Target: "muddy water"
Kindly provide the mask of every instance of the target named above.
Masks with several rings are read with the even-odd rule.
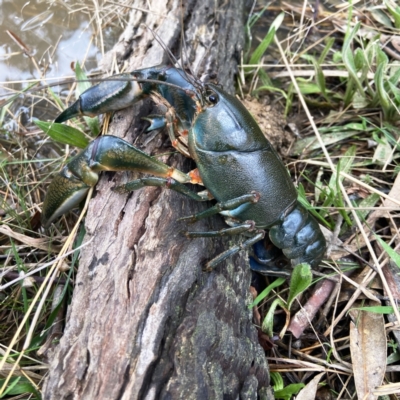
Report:
[[[85,60],[85,69],[90,70],[95,68],[102,55],[97,42],[97,34],[98,28],[92,13],[86,5],[93,7],[93,3],[73,1],[63,2],[32,0],[0,0],[0,94],[10,93],[4,86],[10,87],[15,90],[20,89],[22,84],[13,82],[40,78],[44,70],[46,78],[72,76],[70,65],[71,61]],[[111,25],[102,29],[106,51],[116,42],[120,32]],[[8,35],[7,30],[13,34],[14,40]]]

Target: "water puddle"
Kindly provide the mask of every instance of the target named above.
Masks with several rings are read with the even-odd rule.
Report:
[[[0,0],[0,95],[10,94],[9,90],[19,90],[25,85],[20,82],[46,77],[48,83],[54,78],[72,76],[71,61],[84,60],[85,70],[91,70],[97,67],[97,63],[103,56],[101,48],[105,51],[109,50],[118,39],[119,29],[110,23],[108,27],[98,26],[96,18],[85,2],[73,1],[68,2],[12,0]],[[99,36],[103,37],[104,45],[99,42]],[[97,35],[100,29],[103,35]]]

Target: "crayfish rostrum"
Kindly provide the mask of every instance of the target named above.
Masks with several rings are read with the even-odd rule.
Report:
[[[146,96],[152,96],[156,102],[167,105],[167,113],[162,116],[149,116],[150,130],[166,126],[173,146],[182,153],[195,161],[199,173],[186,174],[155,159],[123,140],[112,136],[101,136],[70,161],[52,182],[43,206],[42,223],[46,227],[56,218],[77,205],[91,187],[97,183],[99,171],[134,170],[151,174],[158,177],[138,179],[115,189],[121,191],[135,190],[145,186],[165,186],[199,201],[209,200],[210,196],[203,193],[194,193],[184,183],[202,183],[217,202],[214,206],[199,214],[184,218],[193,221],[219,213],[224,216],[229,227],[218,232],[186,232],[188,237],[233,235],[244,234],[247,238],[241,245],[233,247],[207,263],[208,269],[235,253],[260,241],[268,230],[271,241],[291,260],[292,265],[304,262],[316,267],[323,257],[326,247],[326,242],[317,222],[297,200],[297,192],[283,163],[253,118],[240,101],[217,85],[198,82],[179,68],[160,66],[134,71],[128,74],[116,75],[110,80],[99,83],[83,93],[75,103],[57,118],[55,122],[61,122],[78,115],[93,115],[126,107]]]

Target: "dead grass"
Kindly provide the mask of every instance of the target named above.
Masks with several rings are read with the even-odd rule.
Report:
[[[250,63],[252,52],[245,55],[239,78],[241,92],[261,97],[268,93],[286,114],[290,129],[286,133],[292,140],[283,155],[304,202],[317,212],[321,222],[329,230],[330,246],[322,274],[331,277],[327,289],[321,281],[300,295],[290,309],[291,321],[299,311],[306,320],[313,311],[315,315],[310,324],[305,324],[298,339],[288,333],[281,338],[260,336],[267,351],[277,398],[288,398],[301,390],[297,398],[361,398],[389,394],[394,398],[400,394],[399,373],[399,301],[398,213],[400,202],[398,170],[399,114],[400,36],[395,1],[381,4],[359,2],[311,11],[308,4],[271,6],[268,10],[276,16],[283,8],[285,15],[281,27],[265,55],[254,64]],[[53,348],[53,340],[60,337],[62,323],[59,319],[71,288],[70,281],[74,273],[76,252],[66,270],[64,260],[74,240],[77,248],[81,242],[76,217],[70,214],[52,228],[50,237],[38,228],[38,218],[47,183],[73,149],[55,144],[25,119],[42,114],[43,106],[50,110],[50,118],[60,110],[58,95],[50,96],[47,88],[35,86],[25,91],[32,105],[27,112],[13,112],[21,109],[17,90],[11,88],[0,114],[2,129],[0,140],[0,190],[2,195],[0,235],[0,256],[2,261],[0,298],[2,371],[2,393],[16,396],[22,393],[37,399],[47,366],[40,356]],[[89,12],[100,48],[104,49],[102,33],[110,23],[125,25],[114,3],[108,2],[103,10],[91,10],[83,3],[71,12]],[[288,300],[287,285],[281,284],[273,290],[254,316],[262,327],[264,315],[276,298]],[[285,326],[285,317],[278,307],[273,328],[275,335],[284,328],[294,331],[297,327]],[[42,73],[43,67],[31,55],[33,64]],[[375,306],[369,311],[356,309]]]

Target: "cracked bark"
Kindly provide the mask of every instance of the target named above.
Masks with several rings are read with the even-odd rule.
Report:
[[[243,399],[270,398],[268,366],[247,306],[251,300],[249,292],[250,276],[246,254],[236,255],[210,273],[202,273],[201,266],[237,239],[196,239],[191,241],[179,234],[188,227],[177,218],[205,209],[208,204],[200,204],[171,191],[154,188],[146,188],[125,196],[111,192],[112,187],[135,177],[132,173],[107,173],[102,176],[90,205],[85,224],[87,233],[84,241],[93,240],[91,244],[82,249],[79,268],[64,335],[56,349],[44,390],[44,399]],[[216,72],[219,80],[228,91],[233,91],[233,80],[243,43],[244,0],[221,2],[192,0],[185,3],[184,24],[190,64],[205,73]],[[156,31],[166,47],[179,54],[181,9],[177,0],[167,2],[151,1],[155,14],[132,11],[129,25],[111,54],[104,61],[105,69],[113,57],[120,61],[125,57],[130,70],[166,62],[164,53],[144,24]],[[152,155],[170,152],[168,140],[161,134],[144,146],[143,126],[140,117],[154,111],[149,102],[115,114],[110,133],[130,141]],[[185,171],[193,168],[192,162],[178,154],[162,156],[162,160]],[[218,229],[223,225],[222,218],[216,217],[195,224],[190,230]],[[134,0],[131,6],[142,9],[147,8],[147,1]]]

